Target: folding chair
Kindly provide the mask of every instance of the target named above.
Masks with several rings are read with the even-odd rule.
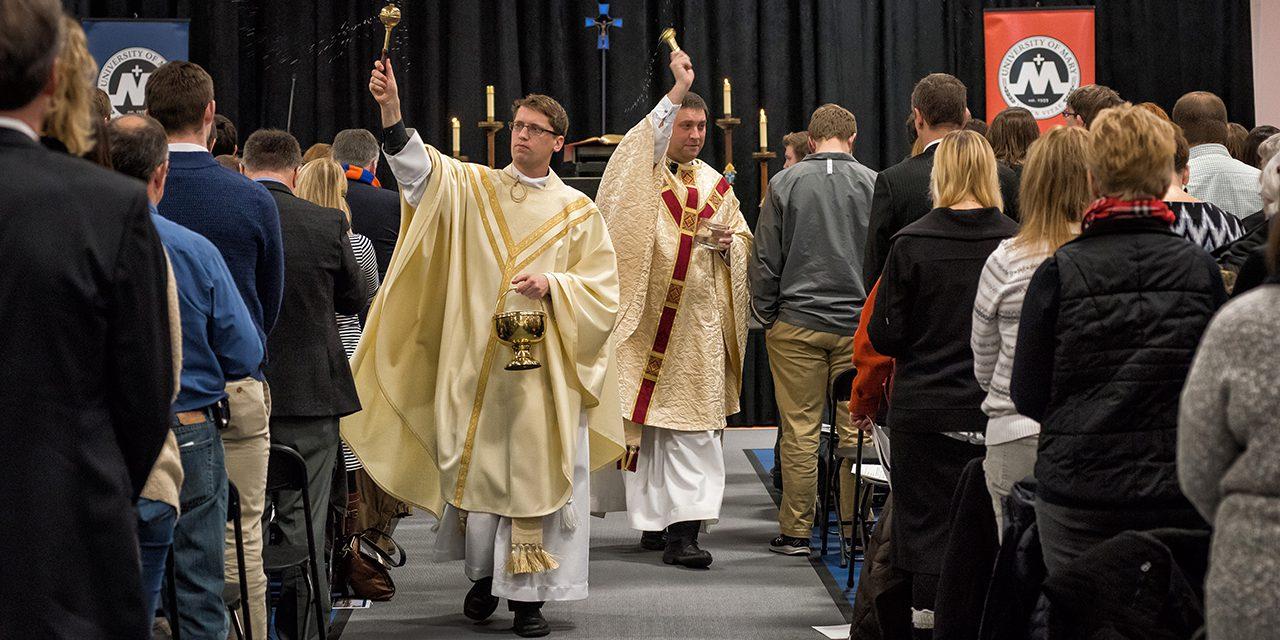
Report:
[[[252,628],[247,581],[247,576],[239,496],[235,483],[228,481],[227,521],[232,523],[235,543],[239,582],[238,587],[230,584],[224,585],[223,600],[231,621],[231,625],[237,637],[243,640],[252,640]]]
[[[855,478],[855,500],[853,520],[853,534],[857,537],[859,547],[865,550],[869,534],[867,527],[872,498],[876,487],[881,487],[891,491],[890,476],[890,453],[888,436],[885,428],[879,425],[873,425],[872,439],[879,457],[879,464],[864,464],[863,441],[859,439],[854,472]],[[854,587],[855,572],[850,571],[845,587],[850,588]],[[852,551],[849,558],[852,562]]]
[[[269,453],[266,493],[277,494],[282,491],[298,491],[301,496],[306,526],[307,545],[275,544],[263,546],[264,571],[270,574],[283,573],[286,569],[297,568],[303,572],[303,580],[307,587],[307,601],[313,606],[320,639],[327,640],[327,627],[320,598],[330,595],[318,593],[320,567],[312,559],[318,557],[315,536],[310,525],[312,521],[312,505],[307,491],[308,473],[305,461],[296,450],[281,444],[272,444]],[[303,626],[299,633],[304,639],[308,634],[309,616],[303,616]]]
[[[824,484],[820,488],[822,499],[821,555],[825,555],[828,550],[829,529],[831,525],[830,515],[833,501],[835,505],[836,526],[843,526],[843,518],[840,512],[839,495],[839,469],[841,456],[836,453],[840,446],[837,418],[839,411],[845,410],[845,406],[852,394],[852,384],[856,372],[851,369],[838,375],[831,382],[827,390],[826,403],[828,423],[831,429],[826,464],[828,469]],[[842,547],[841,560],[841,567],[845,567],[844,543],[843,532],[840,537]]]

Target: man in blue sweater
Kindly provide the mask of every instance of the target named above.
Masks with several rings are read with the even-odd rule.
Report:
[[[265,188],[221,167],[206,148],[215,113],[213,79],[197,64],[174,60],[153,72],[146,88],[146,112],[160,122],[168,136],[170,165],[167,188],[158,208],[160,215],[204,236],[220,251],[264,343],[277,318],[283,293],[283,248],[277,207]],[[240,493],[253,637],[266,638],[266,581],[261,562],[263,505],[270,441],[268,419],[270,403],[261,364],[247,377],[227,382],[226,391],[229,398],[231,421],[222,434],[227,474]],[[228,551],[225,561],[227,583],[239,583],[230,524],[223,538]]]
[[[164,194],[169,165],[166,135],[160,124],[147,116],[127,115],[113,120],[108,129],[113,166],[116,170],[146,182],[153,221],[168,254],[177,288],[182,331],[182,363],[180,391],[173,405],[176,437],[185,474],[179,496],[182,513],[172,537],[177,595],[181,603],[177,623],[184,637],[224,637],[227,632],[222,594],[224,582],[223,535],[226,519],[227,497],[223,448],[217,428],[225,416],[226,380],[246,377],[262,365],[264,346],[221,255],[207,239],[158,215],[155,206]]]

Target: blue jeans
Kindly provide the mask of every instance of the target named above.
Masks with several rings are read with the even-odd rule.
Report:
[[[227,477],[221,438],[215,424],[206,422],[176,427],[174,433],[178,442],[184,474],[180,495],[181,511],[174,537],[174,562],[178,602],[176,606],[177,622],[183,638],[225,638],[228,630],[222,595],[224,583],[223,554],[223,534],[227,517]]]
[[[138,522],[138,535],[141,563],[141,574],[144,598],[147,608],[148,615],[153,615],[156,610],[162,584],[164,580],[166,560],[174,537],[174,529],[177,518],[177,513],[173,506],[160,501],[143,498],[137,500]]]

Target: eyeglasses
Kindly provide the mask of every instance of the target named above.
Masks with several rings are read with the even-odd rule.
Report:
[[[558,135],[554,131],[535,125],[517,121],[509,122],[509,129],[514,134],[518,134],[523,131],[527,131],[530,137],[537,137],[542,134]]]
[[[1079,114],[1075,112],[1068,109],[1065,109],[1062,113],[1063,117],[1066,118],[1079,117]]]

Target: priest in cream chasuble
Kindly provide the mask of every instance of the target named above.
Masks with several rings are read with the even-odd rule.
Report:
[[[726,417],[738,411],[749,299],[746,273],[752,238],[732,188],[720,173],[696,157],[705,142],[707,119],[706,104],[688,89],[694,76],[685,52],[674,52],[671,65],[676,84],[668,95],[624,137],[609,162],[597,197],[616,250],[621,291],[621,305],[614,340],[618,350],[620,407],[627,426],[629,450],[623,470],[629,525],[645,533],[640,544],[647,549],[664,551],[664,562],[702,568],[710,564],[711,556],[697,546],[697,535],[703,523],[717,520],[724,490],[724,466],[720,435]],[[713,249],[697,241],[702,236]]]
[[[514,164],[501,170],[459,162],[424,144],[416,132],[408,134],[391,97],[395,79],[378,63],[370,89],[383,107],[384,151],[400,185],[403,207],[399,240],[352,365],[364,410],[342,421],[342,435],[374,480],[390,494],[440,517],[437,557],[465,557],[468,576],[483,588],[468,595],[465,612],[487,618],[497,597],[528,603],[586,598],[589,470],[614,462],[624,450],[610,337],[619,301],[615,257],[603,218],[592,202],[548,170],[552,139],[558,150],[567,117],[558,132],[539,108],[564,114],[558,103],[542,95],[524,99],[513,125],[513,154],[518,160],[544,150],[539,178],[529,176]],[[497,340],[492,316],[503,310],[538,310],[547,313],[545,339],[531,350],[542,367],[524,371],[504,370],[514,353]]]

